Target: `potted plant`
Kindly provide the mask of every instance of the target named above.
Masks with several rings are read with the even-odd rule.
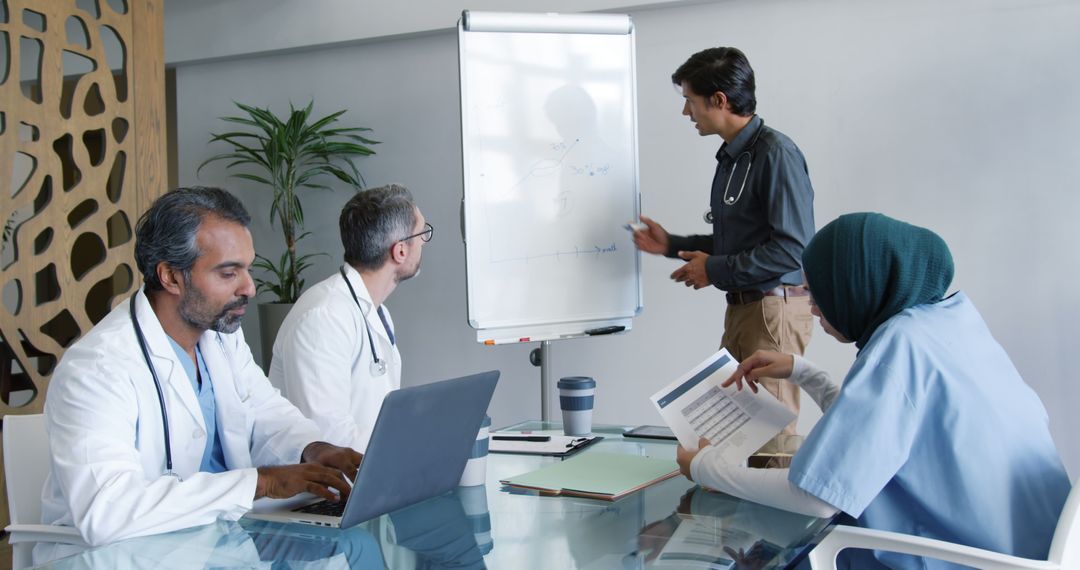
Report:
[[[235,103],[245,115],[220,117],[225,122],[248,127],[244,130],[212,134],[210,142],[226,142],[232,150],[211,157],[202,162],[198,170],[213,162],[225,160],[231,176],[259,183],[272,191],[270,222],[279,224],[286,247],[276,263],[267,257],[257,255],[254,267],[264,271],[265,277],[255,277],[258,292],[269,292],[276,296],[276,302],[260,304],[260,334],[262,341],[264,367],[268,368],[274,339],[281,322],[302,291],[305,282],[301,273],[311,265],[312,254],[298,254],[297,244],[311,232],[303,232],[304,218],[302,204],[297,192],[302,188],[329,189],[327,178],[334,178],[358,191],[362,188],[363,178],[354,163],[355,158],[375,154],[369,146],[379,143],[362,135],[370,128],[337,126],[338,119],[347,111],[341,110],[317,119],[312,118],[313,100],[304,108],[290,107],[289,116],[280,118],[267,109]]]

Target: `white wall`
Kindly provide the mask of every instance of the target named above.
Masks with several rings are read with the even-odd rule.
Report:
[[[510,4],[502,0],[411,0],[407,2],[386,2],[367,0],[172,0],[165,3],[166,47],[166,64],[186,64],[245,55],[307,48],[311,46],[350,45],[381,38],[422,34],[454,28],[463,10],[480,11],[565,12],[608,11],[643,6],[686,3],[693,0],[518,0]]]
[[[714,45],[735,45],[747,52],[757,73],[759,110],[766,122],[791,136],[806,152],[816,193],[818,226],[847,211],[876,210],[936,230],[950,243],[957,266],[956,282],[979,306],[992,330],[1047,406],[1054,434],[1072,474],[1080,472],[1080,419],[1073,411],[1080,396],[1068,359],[1076,344],[1068,326],[1080,317],[1080,302],[1071,287],[1080,280],[1080,265],[1067,231],[1080,211],[1080,147],[1073,135],[1080,131],[1080,75],[1075,72],[1075,55],[1080,52],[1080,7],[1077,3],[982,0],[867,2],[860,0],[737,0],[632,11],[637,33],[642,209],[675,231],[706,231],[702,221],[719,138],[699,138],[680,111],[681,99],[670,86],[669,75],[692,52]],[[464,260],[458,217],[462,189],[456,39],[452,31],[298,53],[184,65],[178,69],[180,183],[222,184],[238,191],[259,220],[254,230],[258,251],[277,255],[280,240],[266,228],[267,196],[243,182],[227,180],[217,165],[195,178],[195,167],[215,150],[204,143],[223,124],[214,118],[232,113],[231,99],[282,110],[290,100],[300,105],[315,95],[319,111],[348,108],[346,122],[373,127],[379,154],[360,163],[370,185],[400,181],[411,188],[437,233],[426,249],[422,275],[402,285],[388,302],[397,322],[407,385],[492,367],[504,371],[491,412],[496,426],[538,416],[538,370],[526,362],[532,345],[481,347],[466,324]],[[552,375],[587,374],[598,380],[597,422],[632,424],[659,422],[646,397],[713,350],[720,340],[724,302],[718,290],[691,291],[666,279],[675,264],[650,256],[644,261],[645,310],[628,335],[555,343]],[[308,250],[332,252],[311,271],[309,282],[332,272],[340,257],[335,221],[346,192],[310,194],[305,203],[312,238]],[[808,355],[838,376],[845,371],[855,352],[817,331]],[[254,340],[255,318],[244,325]],[[818,415],[804,413],[807,426]]]

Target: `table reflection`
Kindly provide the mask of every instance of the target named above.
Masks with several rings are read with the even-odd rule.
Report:
[[[752,570],[787,566],[801,558],[805,547],[828,522],[741,500],[725,494],[694,487],[685,492],[674,511],[668,517],[645,526],[639,535],[639,553],[646,563],[660,567],[673,566],[729,568]]]
[[[779,568],[799,561],[810,542],[820,535],[830,522],[766,507],[700,488],[684,477],[675,477],[650,486],[614,502],[505,492],[498,481],[533,471],[560,459],[543,456],[491,454],[487,462],[487,485],[465,487],[344,530],[245,519],[119,542],[52,563],[51,568],[145,568],[156,570],[179,568],[385,568],[399,569],[482,568],[525,570],[569,569],[594,570],[661,568]],[[594,426],[606,438],[588,450],[673,459],[676,445],[669,442],[623,439],[620,427]],[[559,426],[534,422],[513,427],[538,433],[561,433]]]
[[[382,568],[383,562],[378,543],[369,531],[359,527],[343,530],[244,519],[240,522],[220,520],[212,524],[170,533],[121,541],[103,548],[92,549],[45,566],[58,569],[119,568],[158,570],[198,568],[238,568],[297,569],[314,568],[337,569],[360,568]]]
[[[475,500],[470,487],[460,487],[455,491],[394,512],[388,515],[392,530],[390,544],[384,546],[387,556],[392,558],[394,568],[435,569],[454,568],[481,569],[486,568],[473,525],[462,504],[462,494]],[[405,552],[388,552],[395,547]],[[476,486],[480,491],[484,491],[484,486]]]

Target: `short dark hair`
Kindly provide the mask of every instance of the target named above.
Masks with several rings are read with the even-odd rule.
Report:
[[[745,54],[737,48],[729,47],[717,47],[703,50],[694,54],[672,74],[672,82],[678,86],[685,82],[694,93],[708,98],[719,91],[725,94],[733,112],[740,116],[750,116],[756,112],[755,79],[754,73]]]
[[[211,215],[248,227],[251,219],[243,204],[234,196],[222,189],[209,187],[190,187],[171,190],[160,196],[140,218],[136,227],[135,257],[137,266],[143,277],[146,293],[164,289],[157,275],[157,268],[161,261],[181,271],[186,280],[190,275],[190,271],[201,253],[196,246],[196,234],[203,220]]]
[[[358,193],[344,205],[339,220],[341,237],[344,248],[344,260],[355,267],[372,270],[382,267],[389,257],[391,246],[411,233],[416,223],[416,207],[412,196],[408,189],[400,185],[392,184],[365,190]]]

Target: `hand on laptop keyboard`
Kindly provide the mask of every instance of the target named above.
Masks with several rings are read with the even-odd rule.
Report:
[[[302,463],[315,463],[340,470],[350,480],[355,479],[358,468],[362,460],[362,454],[350,448],[337,446],[324,442],[317,441],[307,445],[302,454]]]
[[[288,498],[305,491],[333,502],[346,501],[351,487],[340,470],[312,463],[301,463],[303,464],[258,468],[258,480],[255,497]]]

